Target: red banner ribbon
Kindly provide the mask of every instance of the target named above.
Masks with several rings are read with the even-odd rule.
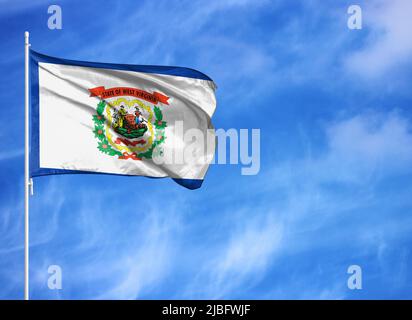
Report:
[[[90,98],[95,96],[104,99],[119,96],[132,96],[138,98],[143,99],[156,105],[159,102],[164,104],[169,105],[168,101],[169,97],[158,92],[150,93],[140,89],[127,87],[116,87],[105,89],[104,85],[90,89],[88,89],[90,93]]]
[[[130,153],[124,152],[122,153],[124,154],[117,159],[126,159],[139,160],[143,160],[140,158],[138,158],[136,153],[135,152],[128,154]]]

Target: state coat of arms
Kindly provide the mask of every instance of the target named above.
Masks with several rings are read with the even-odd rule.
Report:
[[[142,160],[144,158],[151,159],[156,149],[162,155],[162,150],[160,146],[166,139],[165,134],[166,122],[163,118],[163,114],[160,104],[168,105],[168,97],[158,92],[150,93],[139,89],[133,88],[119,87],[107,89],[103,87],[89,89],[91,96],[97,96],[101,99],[97,105],[96,112],[93,116],[94,129],[93,131],[98,143],[97,148],[103,153],[110,156],[116,156],[120,159]]]

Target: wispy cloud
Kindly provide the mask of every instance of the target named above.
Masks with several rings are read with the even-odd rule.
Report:
[[[408,65],[412,54],[412,39],[409,32],[412,28],[412,21],[410,17],[412,10],[412,3],[407,0],[394,0],[392,1],[379,1],[366,3],[363,8],[364,26],[370,31],[370,35],[363,47],[347,57],[346,64],[350,71],[367,78],[378,77],[388,72],[392,72],[397,68]]]
[[[96,298],[103,299],[136,299],[149,292],[159,285],[164,278],[170,275],[173,268],[173,254],[176,248],[176,239],[180,229],[179,216],[174,212],[168,209],[167,216],[162,216],[157,208],[152,208],[145,219],[140,221],[141,234],[129,240],[131,243],[123,246],[116,262],[112,266],[112,275],[106,275],[113,279],[117,279],[110,288]],[[121,275],[116,278],[116,274]]]
[[[47,192],[51,198],[41,196],[43,200],[37,204],[34,212],[42,212],[42,220],[38,218],[32,228],[36,230],[31,247],[37,253],[32,264],[32,286],[38,289],[32,294],[45,298],[69,298],[73,290],[77,291],[76,297],[86,299],[136,299],[154,290],[165,277],[169,276],[173,266],[173,253],[176,248],[181,228],[181,216],[176,208],[184,206],[177,201],[166,210],[162,210],[151,195],[139,200],[131,195],[130,201],[125,201],[122,190],[100,190],[99,194],[94,193],[92,197],[85,189],[73,190],[70,196],[65,197],[65,209],[56,208],[48,210],[47,199],[60,206],[57,195],[49,194],[49,187],[38,192]],[[47,285],[47,267],[52,264],[59,264],[63,272],[64,289],[58,296],[52,290],[39,290]],[[55,183],[59,190],[67,190],[67,183]],[[77,208],[70,204],[76,198],[83,199]],[[51,245],[63,241],[66,245],[61,248]],[[39,253],[45,245],[51,251]]]
[[[384,183],[399,176],[412,173],[412,134],[410,121],[397,111],[387,112],[369,111],[324,123],[323,132],[324,146],[320,148],[318,143],[308,149],[314,149],[303,158],[273,164],[270,171],[250,185],[237,187],[241,190],[239,196],[247,199],[251,189],[255,190],[263,206],[257,206],[252,199],[243,201],[242,205],[250,213],[239,218],[247,227],[242,231],[235,227],[230,229],[238,235],[231,241],[222,243],[214,260],[202,270],[193,287],[200,288],[199,281],[206,279],[205,291],[197,291],[197,297],[233,297],[240,293],[237,288],[252,287],[271,273],[276,273],[275,281],[268,292],[252,297],[282,298],[341,299],[351,295],[346,286],[348,265],[369,259],[382,266],[379,272],[389,272],[383,252],[392,252],[396,243],[407,235],[412,225],[412,219],[397,211],[390,201],[395,201],[400,206],[410,206],[409,189],[398,190],[396,198],[392,193],[385,195]],[[306,254],[310,256],[304,271],[296,265]],[[260,224],[255,221],[263,221],[266,213],[272,222]],[[330,256],[324,261],[324,250],[330,250]],[[393,217],[391,223],[383,223],[389,216]],[[344,261],[339,253],[351,258]],[[305,143],[316,143],[312,138]],[[251,234],[256,243],[247,236]],[[282,265],[290,266],[289,270]]]
[[[282,226],[276,222],[273,213],[255,209],[252,214],[252,209],[246,206],[233,215],[236,218],[232,220],[231,225],[227,225],[227,236],[223,238],[214,246],[210,247],[207,253],[210,258],[208,262],[195,274],[194,281],[188,284],[184,297],[213,299],[226,298],[235,295],[238,291],[254,285],[264,277],[266,272],[273,262],[282,240]]]

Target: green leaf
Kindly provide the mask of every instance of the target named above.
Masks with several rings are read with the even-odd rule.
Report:
[[[161,110],[159,107],[155,106],[154,108],[154,112],[156,117],[156,122],[160,120],[161,121],[163,117]]]
[[[97,125],[103,125],[105,121],[105,119],[103,115],[93,115],[93,120],[96,126]]]
[[[103,100],[102,100],[98,103],[97,110],[97,114],[99,115],[103,115],[104,110],[106,105],[106,102]]]
[[[163,128],[167,127],[167,125],[166,121],[161,121],[161,124],[159,124],[159,123],[156,119],[155,125],[156,129],[165,129]]]
[[[105,135],[104,128],[101,126],[95,126],[95,129],[93,131],[95,135],[95,137],[99,139],[100,140],[102,140],[103,139]],[[98,132],[100,131],[101,133]]]
[[[143,158],[151,159],[152,157],[153,152],[155,145],[156,147],[156,142],[154,142],[150,148],[145,152],[144,153],[140,153],[139,152],[138,157],[142,159]]]

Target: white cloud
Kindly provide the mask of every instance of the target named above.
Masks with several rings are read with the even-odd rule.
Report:
[[[376,182],[376,179],[407,172],[412,170],[412,137],[411,126],[408,120],[396,112],[387,113],[369,112],[336,121],[325,126],[325,151],[319,152],[314,157],[311,152],[303,159],[275,166],[273,170],[275,179],[280,183],[290,183],[290,178],[303,180],[305,184],[313,186],[325,183],[351,183],[363,185]]]
[[[173,252],[175,247],[175,240],[173,236],[176,231],[176,224],[172,222],[171,212],[168,212],[168,217],[153,216],[149,217],[149,221],[141,221],[145,226],[145,230],[137,242],[136,236],[128,240],[131,244],[123,246],[120,250],[117,258],[113,257],[110,259],[110,263],[105,265],[105,268],[109,268],[104,271],[106,279],[114,279],[111,285],[103,291],[105,292],[95,298],[100,299],[138,299],[143,293],[152,291],[158,283],[171,273]],[[108,270],[111,273],[107,274]]]
[[[349,70],[356,73],[369,78],[378,77],[392,70],[397,67],[409,63],[412,53],[412,38],[409,31],[412,30],[412,2],[408,0],[392,0],[390,1],[381,1],[371,2],[364,6],[363,11],[364,27],[371,31],[371,35],[368,40],[364,48],[352,54],[347,58],[346,65]]]
[[[173,204],[164,209],[153,194],[140,199],[133,190],[131,195],[127,195],[126,188],[114,188],[112,179],[111,189],[103,189],[92,184],[93,176],[88,177],[87,187],[72,187],[78,176],[39,178],[35,181],[35,196],[31,198],[31,236],[30,240],[31,256],[31,279],[32,297],[54,299],[74,297],[88,299],[133,299],[138,298],[154,289],[173,269],[173,257],[181,227],[181,211],[184,205],[180,200],[174,199]],[[0,223],[0,261],[8,262],[8,266],[2,265],[0,277],[9,279],[6,286],[1,290],[0,295],[6,297],[23,286],[23,273],[10,268],[10,264],[17,261],[21,267],[23,248],[22,236],[23,220],[23,203],[19,198],[17,203],[7,203],[1,208]],[[63,288],[60,294],[46,289],[48,275],[47,267],[52,264],[61,265],[63,272]],[[169,196],[173,197],[172,192],[168,195],[163,195],[162,199],[170,204]],[[130,197],[134,198],[128,202],[126,198]],[[134,180],[137,186],[140,181]]]
[[[241,291],[246,287],[254,284],[263,278],[275,258],[276,254],[280,247],[282,239],[282,226],[275,221],[273,212],[268,212],[256,208],[252,209],[245,205],[241,211],[233,215],[232,225],[226,228],[227,234],[220,242],[210,248],[207,253],[210,259],[203,268],[200,269],[193,282],[189,284],[185,297],[189,297],[213,299],[225,298],[235,295]]]
[[[346,257],[353,255],[354,259],[364,259],[364,254],[376,256],[376,261],[382,261],[382,251],[390,250],[395,240],[410,232],[411,220],[402,218],[383,225],[379,206],[387,203],[388,199],[375,196],[374,192],[381,180],[412,171],[412,135],[410,121],[397,112],[375,112],[371,111],[327,123],[323,128],[325,143],[323,151],[311,152],[305,158],[275,164],[270,173],[263,174],[245,185],[237,185],[237,196],[245,200],[233,205],[231,213],[220,213],[219,225],[224,230],[223,234],[216,231],[216,242],[210,241],[206,250],[193,256],[194,261],[199,261],[201,256],[207,257],[180,298],[236,298],[265,281],[273,281],[269,290],[249,297],[269,299],[282,298],[342,299],[348,296],[346,266],[342,264],[342,255]],[[292,264],[309,254],[313,261],[305,261],[307,269],[300,269]],[[319,260],[315,252],[337,252],[324,260]],[[294,271],[289,274],[281,264],[290,264]],[[272,278],[278,268],[282,273],[282,279]],[[256,205],[256,196],[262,201],[263,205]],[[222,185],[222,194],[227,189],[227,185]],[[406,200],[405,195],[399,194],[400,199]],[[254,189],[254,196],[250,198],[250,191]],[[231,201],[231,195],[227,194],[227,201]],[[369,214],[375,218],[369,220]]]
[[[375,253],[375,260],[385,268],[389,266],[382,262],[384,252],[392,252],[394,243],[409,234],[412,223],[411,219],[396,210],[396,206],[410,205],[408,190],[400,191],[394,198],[393,194],[383,197],[381,193],[383,180],[412,173],[412,134],[410,121],[397,112],[374,112],[370,111],[328,123],[324,128],[325,147],[323,152],[309,153],[304,158],[276,164],[272,167],[272,172],[256,180],[253,185],[249,184],[242,190],[246,200],[250,190],[257,190],[266,208],[257,208],[252,212],[270,211],[278,226],[282,226],[282,241],[275,249],[278,264],[299,262],[299,257],[309,254],[313,261],[306,263],[315,269],[287,274],[282,280],[273,283],[273,289],[264,298],[292,298],[341,299],[348,295],[346,288],[346,265],[342,265],[342,256],[365,261],[365,255],[370,259]],[[320,262],[315,252],[337,252],[328,258],[327,272],[316,273],[315,268]],[[214,267],[225,275],[237,269],[225,268],[225,259],[236,262],[236,249],[233,254],[221,257],[222,265]],[[276,272],[276,267],[272,266],[261,270]],[[241,206],[253,208],[253,203],[244,202]],[[247,273],[248,265],[243,261],[239,266],[243,264]],[[217,286],[216,291],[227,289],[222,285],[223,289]],[[258,266],[253,272],[259,273]],[[312,279],[313,283],[308,284],[308,279]],[[380,272],[390,272],[381,268]]]
[[[264,221],[259,221],[253,220],[247,222],[240,228],[234,228],[231,238],[221,257],[223,259],[218,259],[218,265],[219,279],[223,275],[235,272],[242,274],[254,273],[251,271],[260,271],[265,268],[271,255],[279,245],[281,237],[281,231],[278,225],[272,222]]]
[[[327,163],[334,163],[339,166],[344,166],[348,165],[353,166],[353,170],[371,170],[379,166],[382,170],[392,173],[397,169],[406,169],[412,162],[412,135],[410,125],[406,119],[395,113],[387,114],[363,114],[331,125],[328,129],[328,141],[330,152],[326,160]]]

